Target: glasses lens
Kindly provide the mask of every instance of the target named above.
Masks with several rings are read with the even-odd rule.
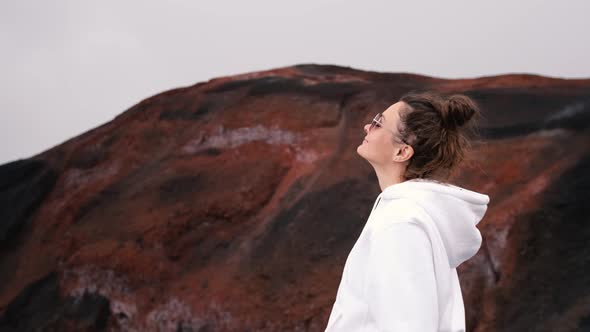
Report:
[[[381,117],[381,113],[378,113],[374,118],[371,123],[370,130],[374,129],[375,127],[379,125],[379,122]]]

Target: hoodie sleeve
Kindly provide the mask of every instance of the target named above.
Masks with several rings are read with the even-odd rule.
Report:
[[[420,226],[412,222],[398,222],[375,230],[371,236],[366,278],[366,287],[370,319],[379,331],[400,331],[429,332],[438,330],[438,306],[432,249],[428,235]]]

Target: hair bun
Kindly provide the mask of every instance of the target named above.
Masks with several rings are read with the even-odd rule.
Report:
[[[478,111],[479,113],[478,107],[472,99],[462,94],[455,94],[447,98],[444,109],[442,113],[443,117],[443,125],[448,129],[455,129],[464,126]]]

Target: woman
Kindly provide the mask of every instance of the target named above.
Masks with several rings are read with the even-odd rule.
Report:
[[[372,211],[357,241],[348,256],[326,331],[397,331],[401,332],[436,331],[465,331],[465,315],[462,295],[456,268],[479,251],[482,238],[476,226],[487,210],[489,196],[443,182],[462,159],[469,142],[466,135],[479,111],[475,102],[465,95],[458,94],[447,96],[431,91],[409,93],[374,118],[371,124],[365,125],[366,137],[356,152],[374,167],[382,193],[377,197]]]

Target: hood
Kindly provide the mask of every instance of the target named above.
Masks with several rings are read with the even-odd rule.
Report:
[[[482,236],[476,226],[481,220],[486,212],[490,196],[449,184],[428,179],[412,179],[386,187],[379,196],[384,202],[395,199],[403,198],[412,200],[424,209],[432,218],[441,236],[451,268],[455,268],[463,262],[475,255],[481,246]]]

